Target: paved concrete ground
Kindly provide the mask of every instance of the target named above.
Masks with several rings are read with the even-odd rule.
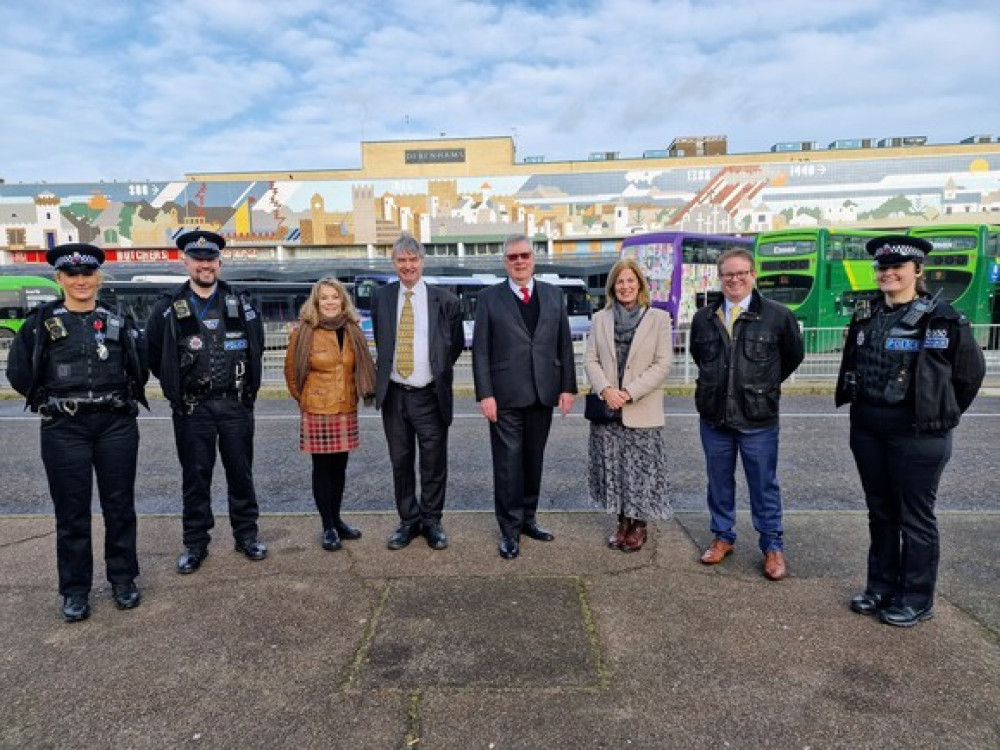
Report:
[[[761,578],[753,536],[745,533],[734,555],[718,568],[700,566],[695,557],[708,538],[704,513],[684,513],[658,527],[644,551],[629,556],[603,547],[608,517],[594,513],[547,513],[542,520],[557,534],[552,544],[524,540],[521,558],[506,562],[497,555],[495,525],[490,513],[446,514],[451,547],[435,553],[421,540],[392,553],[383,546],[395,523],[391,514],[354,515],[365,536],[336,554],[321,551],[312,515],[269,515],[262,518],[262,536],[272,550],[266,562],[251,563],[234,552],[223,517],[204,568],[190,577],[172,572],[181,534],[178,517],[143,516],[140,523],[143,606],[127,613],[115,610],[99,573],[93,615],[87,622],[65,625],[58,614],[51,516],[7,517],[0,520],[0,690],[0,747],[105,748],[764,748],[997,748],[1000,743],[1000,571],[995,553],[1000,520],[998,513],[942,513],[944,551],[936,618],[905,631],[849,613],[845,605],[862,581],[867,531],[863,513],[791,512],[786,521],[791,578],[776,584]]]

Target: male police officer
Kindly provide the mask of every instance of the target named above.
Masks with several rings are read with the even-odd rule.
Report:
[[[146,328],[149,345],[150,366],[172,408],[175,439],[183,476],[183,552],[176,563],[179,574],[194,573],[208,555],[209,533],[214,524],[211,506],[211,483],[217,445],[227,477],[229,513],[237,550],[252,560],[264,560],[268,549],[258,541],[258,506],[252,476],[254,404],[261,380],[263,341],[263,324],[248,298],[219,279],[224,239],[213,231],[190,231],[176,239],[191,279],[159,300],[152,310]]]

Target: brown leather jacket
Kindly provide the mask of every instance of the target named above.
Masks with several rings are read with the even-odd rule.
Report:
[[[302,411],[314,414],[335,414],[356,411],[358,407],[358,396],[355,381],[355,359],[353,349],[346,335],[342,348],[335,331],[318,328],[314,330],[309,361],[309,370],[301,394],[296,386],[294,359],[295,345],[299,331],[297,327],[291,334],[284,365],[284,373],[288,390]]]

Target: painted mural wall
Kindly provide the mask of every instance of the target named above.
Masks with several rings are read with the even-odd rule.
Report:
[[[811,153],[809,161],[756,162],[750,157],[740,166],[688,168],[683,159],[651,159],[648,168],[616,171],[587,171],[586,163],[574,162],[562,173],[502,174],[441,178],[357,180],[190,181],[62,184],[0,184],[0,250],[5,264],[43,262],[45,248],[71,241],[91,242],[107,249],[111,260],[157,261],[175,259],[174,238],[192,228],[212,229],[228,238],[230,257],[274,257],[278,245],[295,257],[307,257],[310,251],[353,254],[389,246],[401,230],[413,233],[427,244],[494,242],[513,231],[561,242],[577,251],[607,246],[607,239],[666,227],[716,233],[741,233],[796,226],[928,225],[960,216],[972,223],[1000,223],[1000,154],[971,149],[959,155],[888,157],[873,153],[870,158],[824,161],[821,153]]]

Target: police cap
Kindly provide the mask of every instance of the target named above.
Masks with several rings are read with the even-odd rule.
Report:
[[[905,235],[885,235],[869,240],[866,244],[867,251],[874,257],[876,265],[883,267],[899,264],[910,261],[922,264],[926,257],[933,249],[932,243],[924,239]]]
[[[190,257],[196,260],[214,260],[220,258],[220,252],[225,246],[225,241],[223,237],[211,231],[199,230],[182,233],[176,240],[177,247]]]
[[[46,252],[46,261],[58,271],[70,269],[83,269],[96,270],[105,262],[105,252],[100,248],[91,244],[81,243],[67,243],[53,247]]]

